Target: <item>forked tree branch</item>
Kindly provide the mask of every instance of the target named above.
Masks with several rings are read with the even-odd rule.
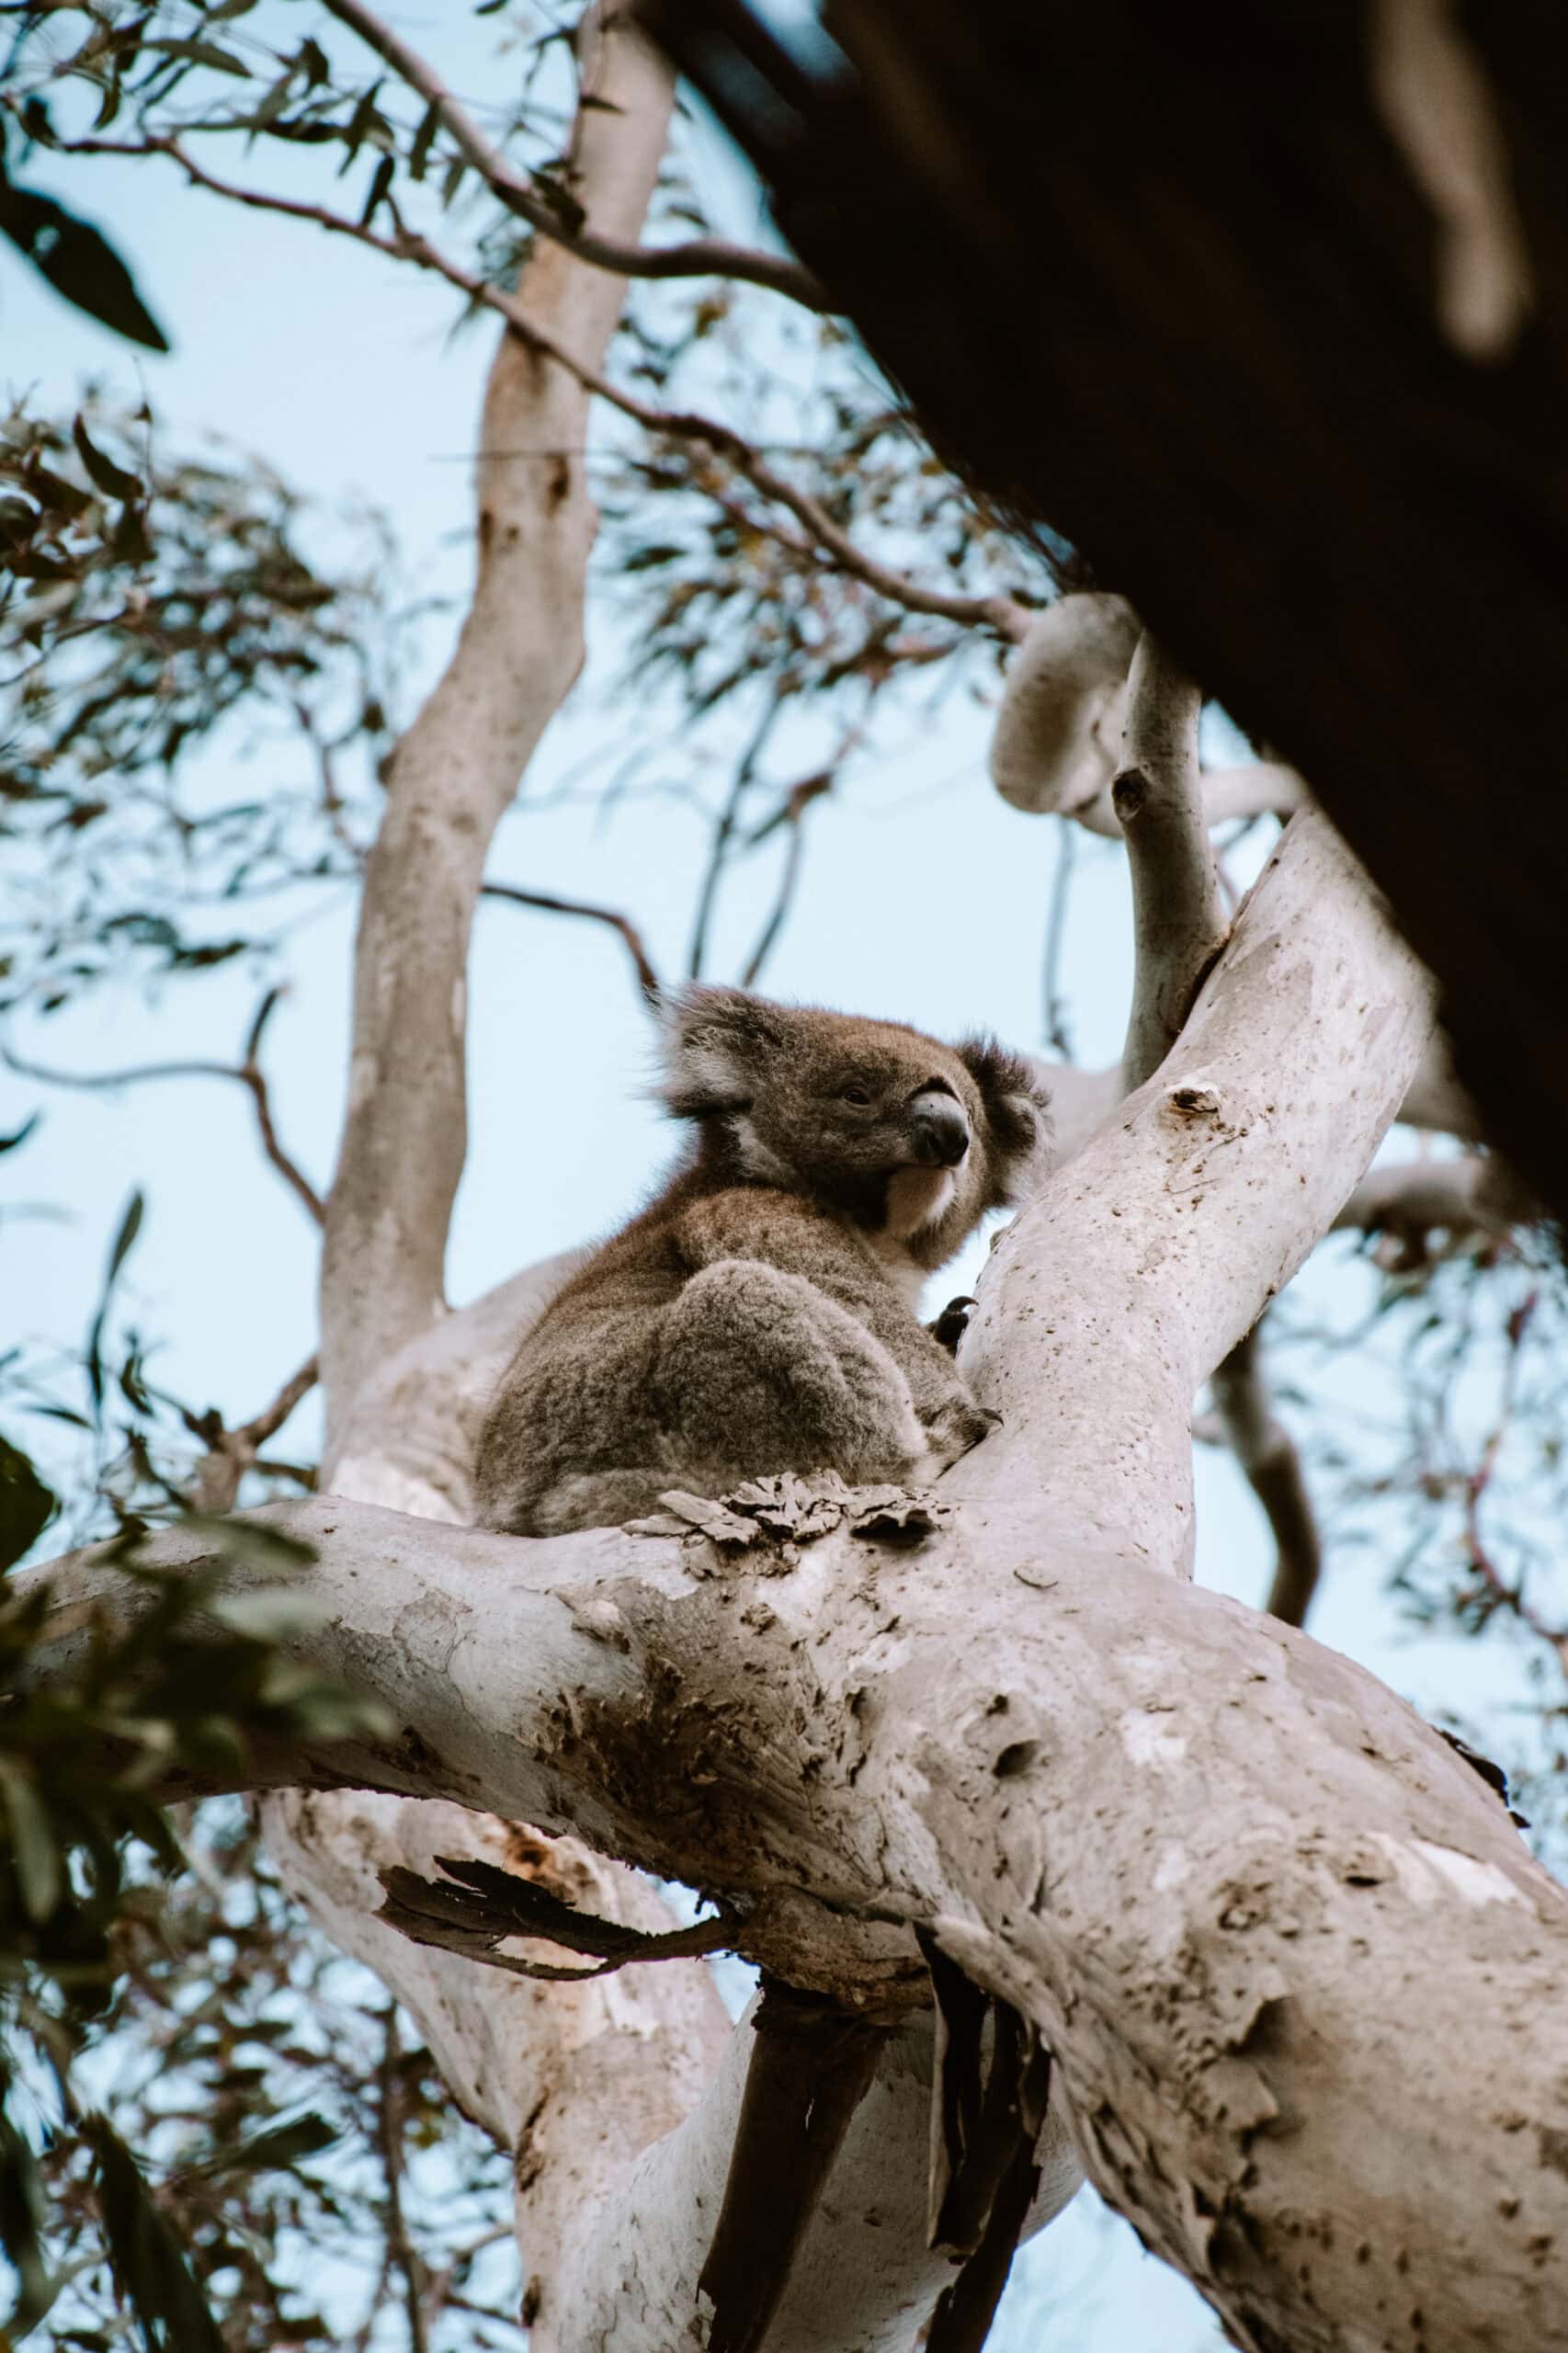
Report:
[[[660,279],[714,275],[752,283],[785,294],[812,311],[827,309],[825,290],[811,272],[788,256],[774,256],[712,238],[694,239],[669,247],[653,248],[597,233],[590,221],[575,227],[563,217],[562,208],[516,171],[483,132],[426,59],[358,0],[323,0],[329,12],[355,31],[437,114],[460,152],[507,209],[584,263],[631,278]]]
[[[1138,621],[1124,598],[1096,591],[1064,594],[1034,616],[1008,668],[989,759],[993,779],[1004,798],[1020,809],[1071,817],[1088,830],[1113,839],[1124,832],[1113,799],[1131,690],[1130,669],[1138,645]],[[1276,761],[1256,761],[1200,773],[1199,781],[1205,822],[1210,828],[1228,819],[1270,813],[1283,816],[1310,802],[1301,777]]]
[[[92,1074],[65,1071],[28,1061],[4,1048],[0,1054],[11,1069],[46,1084],[85,1090],[111,1090],[122,1086],[195,1076],[231,1080],[243,1086],[250,1093],[264,1155],[319,1226],[325,1213],[321,1197],[281,1142],[275,1123],[268,1084],[259,1058],[264,1030],[283,992],[274,987],[264,996],[251,1024],[238,1064],[229,1064],[197,1059],[130,1066],[118,1071]]]
[[[198,1467],[193,1490],[194,1506],[200,1512],[218,1515],[233,1510],[244,1472],[256,1463],[262,1447],[281,1427],[319,1381],[319,1361],[313,1354],[284,1382],[270,1403],[247,1421],[231,1428],[223,1427],[216,1415],[185,1416],[194,1434],[202,1438],[208,1449]]]
[[[448,1220],[466,1151],[463,1003],[470,930],[489,843],[532,751],[580,668],[585,563],[597,519],[581,460],[588,393],[579,373],[540,362],[540,350],[511,335],[498,348],[486,395],[478,473],[479,571],[472,602],[449,667],[393,756],[385,814],[367,870],[356,961],[353,1056],[344,1145],[327,1211],[323,1267],[322,1347],[331,1455],[337,1425],[365,1379],[441,1312]],[[584,20],[583,91],[566,179],[609,234],[635,234],[656,180],[672,98],[668,74],[618,9]],[[528,260],[515,306],[548,324],[553,340],[597,362],[619,313],[624,283],[540,241]],[[558,452],[550,465],[514,464],[506,452],[541,448]]]
[[[1568,2291],[1568,2193],[1551,2162],[1521,2162],[1517,2116],[1547,2112],[1568,2048],[1551,1996],[1568,1946],[1568,1898],[1527,1858],[1494,1794],[1373,1677],[1258,1614],[1182,1583],[1189,1396],[1326,1224],[1407,1084],[1430,1013],[1430,989],[1325,826],[1293,825],[1165,1068],[1017,1221],[983,1280],[975,1371],[1009,1418],[943,1485],[963,1506],[907,1554],[838,1529],[788,1558],[609,1528],[537,1543],[443,1527],[326,1497],[265,1515],[318,1545],[312,1582],[327,1607],[308,1654],[391,1705],[392,1730],[348,1747],[257,1757],[256,1777],[365,1784],[495,1806],[722,1894],[744,1914],[743,1947],[794,1982],[895,2002],[914,1990],[903,1922],[932,1923],[944,1952],[1040,2028],[1065,2075],[1094,2177],[1156,2248],[1193,2277],[1242,2342],[1350,2342],[1370,2312],[1442,2309],[1451,2353],[1552,2341]],[[669,2141],[622,2174],[608,2219],[658,2218],[638,2247],[630,2301],[582,2238],[559,2276],[609,2304],[549,2303],[574,2353],[613,2322],[617,2353],[666,2353],[669,2290],[706,2241],[687,2195],[679,2228],[657,2185]],[[97,1555],[56,1566],[42,1674],[69,1671],[92,1636],[94,1606],[119,1619],[145,1604]],[[1500,2180],[1521,2205],[1482,2267],[1462,2259],[1467,2222]],[[152,1540],[169,1567],[204,1557],[201,1537],[173,1532]],[[818,2281],[819,2333],[857,2274]],[[912,2347],[924,2313],[892,2327],[873,2344]],[[1375,2212],[1377,2230],[1329,2225]]]

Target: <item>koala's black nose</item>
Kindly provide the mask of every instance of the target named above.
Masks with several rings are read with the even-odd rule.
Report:
[[[954,1167],[965,1158],[971,1140],[968,1120],[960,1105],[944,1091],[924,1090],[915,1097],[911,1107],[913,1142],[918,1163],[941,1167]]]

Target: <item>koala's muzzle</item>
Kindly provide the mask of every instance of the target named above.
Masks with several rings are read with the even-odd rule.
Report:
[[[970,1142],[969,1122],[961,1106],[946,1089],[926,1088],[915,1095],[910,1105],[912,1140],[916,1164],[944,1168],[955,1166],[966,1156]]]

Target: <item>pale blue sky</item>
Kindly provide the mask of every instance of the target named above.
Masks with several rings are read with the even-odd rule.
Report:
[[[171,438],[212,426],[332,502],[359,493],[389,512],[415,575],[459,589],[467,573],[468,453],[493,337],[487,324],[454,336],[455,298],[435,283],[308,230],[225,209],[151,164],[69,170],[41,159],[26,173],[112,230],[176,346],[167,359],[134,354],[56,299],[7,250],[0,253],[0,381],[41,408],[68,414],[88,377],[122,394],[144,384]],[[143,1324],[168,1342],[156,1370],[177,1392],[241,1416],[260,1404],[312,1345],[314,1233],[253,1150],[241,1091],[188,1080],[102,1096],[51,1096],[44,1131],[4,1173],[24,1196],[68,1203],[69,1223],[0,1222],[6,1333],[80,1334],[96,1294],[107,1237],[133,1183],[146,1187],[150,1211],[129,1290]],[[984,711],[953,697],[941,722],[817,816],[801,911],[767,978],[774,991],[907,1018],[943,1034],[987,1026],[1025,1045],[1040,1042],[1039,961],[1055,829],[1002,805],[983,779]],[[450,1295],[462,1300],[528,1261],[609,1226],[637,1200],[668,1146],[636,1090],[646,1074],[646,1029],[618,942],[597,927],[488,908],[478,922],[471,1000],[472,1152],[451,1241]],[[1078,2209],[1025,2256],[994,2340],[998,2353],[1025,2353],[1042,2340],[1055,2280],[1070,2290],[1071,2319],[1048,2325],[1058,2353],[1191,2353],[1221,2341],[1196,2298],[1103,2217]],[[705,838],[687,813],[665,801],[628,804],[603,828],[579,809],[516,813],[501,830],[493,873],[627,907],[668,970],[684,938]],[[351,914],[340,905],[298,934],[290,959],[295,988],[271,1028],[269,1059],[280,1129],[320,1186],[329,1177],[343,1086]],[[154,999],[105,993],[34,1033],[39,1056],[84,1070],[188,1054],[231,1056],[256,998],[254,979],[232,970]],[[1065,964],[1076,1035],[1086,1061],[1109,1061],[1118,1050],[1128,985],[1126,894],[1119,852],[1084,844]],[[1267,1580],[1267,1551],[1255,1507],[1225,1461],[1199,1461],[1200,1574],[1253,1600]],[[528,801],[608,733],[619,741],[637,721],[612,688],[624,647],[591,609],[589,668],[527,780]],[[1414,1697],[1442,1695],[1448,1677],[1409,1657],[1362,1570],[1330,1585],[1314,1631],[1376,1665]],[[761,872],[732,907],[733,948],[753,931],[769,878]],[[34,1106],[40,1091],[0,1074],[0,1131]],[[733,229],[756,233],[739,180],[728,180]],[[448,44],[449,32],[400,15],[401,28]]]

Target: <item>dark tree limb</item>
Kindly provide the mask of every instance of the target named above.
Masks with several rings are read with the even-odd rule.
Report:
[[[1267,1516],[1278,1552],[1267,1607],[1270,1613],[1293,1626],[1303,1626],[1323,1568],[1321,1539],[1299,1449],[1273,1408],[1261,1355],[1260,1326],[1255,1326],[1221,1363],[1210,1380],[1216,1413],[1240,1465]]]
[[[778,223],[970,481],[1059,555],[1065,538],[1245,727],[1296,765],[1392,902],[1411,942],[1441,980],[1460,1066],[1494,1140],[1561,1216],[1568,1213],[1568,968],[1562,954],[1562,682],[1568,666],[1568,15],[1560,9],[1446,10],[1446,38],[1461,51],[1472,145],[1502,153],[1517,270],[1533,302],[1497,308],[1484,349],[1455,321],[1453,228],[1429,153],[1373,69],[1366,11],[1353,0],[1256,10],[1225,0],[1192,13],[1153,0],[1107,0],[1088,13],[1055,0],[1004,0],[980,13],[953,0],[833,0],[833,63],[783,43],[745,0],[644,0],[645,16],[770,182]]]
[[[852,2117],[867,2091],[890,2029],[845,2011],[832,2001],[765,1976],[761,2001],[752,2019],[755,2040],[719,2222],[698,2285],[715,2306],[707,2353],[758,2353],[786,2286],[793,2260]]]

